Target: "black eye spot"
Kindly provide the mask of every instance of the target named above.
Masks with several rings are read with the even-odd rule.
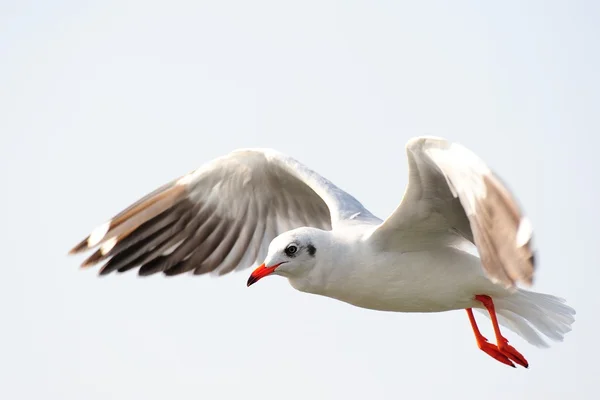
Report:
[[[293,257],[296,253],[298,249],[297,245],[291,244],[285,249],[286,256],[287,254],[289,257]]]
[[[312,256],[314,256],[316,252],[316,248],[311,244],[310,243],[307,247],[308,253]]]

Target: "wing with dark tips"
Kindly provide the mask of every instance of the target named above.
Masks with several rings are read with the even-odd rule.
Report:
[[[369,213],[353,198],[322,177],[295,160],[272,150],[249,149],[235,151],[159,188],[136,202],[97,228],[72,249],[71,254],[96,249],[84,262],[82,266],[91,266],[101,262],[100,274],[104,275],[115,271],[122,272],[137,268],[140,275],[150,275],[161,272],[167,275],[175,275],[193,271],[193,274],[215,273],[221,275],[260,263],[272,239],[287,230],[303,226],[310,226],[322,229],[331,229],[332,225],[357,212],[368,217]]]

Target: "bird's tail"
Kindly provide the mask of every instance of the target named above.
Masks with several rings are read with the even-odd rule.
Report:
[[[565,334],[571,331],[571,326],[575,320],[574,316],[576,312],[573,308],[567,305],[564,299],[551,295],[519,289],[513,295],[493,299],[499,323],[518,334],[531,344],[540,347],[548,347],[547,343],[540,334],[554,341],[561,342]],[[487,311],[482,309],[476,310],[489,317]]]

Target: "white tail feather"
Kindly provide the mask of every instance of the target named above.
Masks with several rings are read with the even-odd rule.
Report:
[[[569,332],[574,321],[575,310],[566,304],[565,300],[551,295],[527,291],[520,289],[508,297],[497,297],[493,299],[499,323],[517,334],[533,345],[539,347],[548,347],[540,333],[550,339],[559,342],[563,340],[565,334]],[[489,318],[487,311],[482,309],[476,310]]]

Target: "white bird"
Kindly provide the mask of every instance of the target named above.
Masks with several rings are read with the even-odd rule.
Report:
[[[152,192],[97,228],[70,252],[76,253],[93,248],[98,248],[82,265],[87,266],[106,260],[99,273],[122,272],[139,267],[139,276],[161,272],[169,276],[190,272],[196,275],[211,273],[221,275],[261,263],[248,278],[248,286],[269,275],[283,276],[299,291],[330,297],[362,308],[400,312],[439,312],[466,309],[479,348],[500,362],[515,367],[514,363],[528,367],[528,362],[501,334],[499,324],[511,329],[530,343],[542,347],[547,346],[541,335],[560,342],[573,324],[575,311],[559,298],[518,288],[516,284],[532,285],[535,260],[532,245],[532,228],[507,188],[480,158],[463,146],[440,138],[420,137],[411,139],[406,146],[409,169],[409,182],[401,204],[385,221],[378,219],[353,197],[294,159],[270,149],[242,149],[216,159]],[[495,346],[481,335],[471,309],[477,309],[491,318],[496,338]]]

